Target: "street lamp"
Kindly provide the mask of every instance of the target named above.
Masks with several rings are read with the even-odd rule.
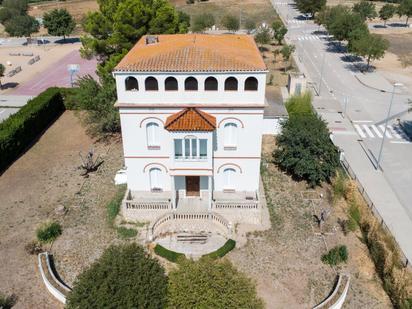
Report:
[[[384,142],[386,137],[387,128],[391,110],[393,102],[395,91],[397,87],[401,87],[404,85],[400,83],[396,83],[394,84],[393,85],[393,89],[391,97],[390,104],[388,110],[387,116],[385,120],[385,124],[383,136],[380,147],[380,149],[376,166],[376,170],[380,168],[380,163],[382,158],[382,154]]]

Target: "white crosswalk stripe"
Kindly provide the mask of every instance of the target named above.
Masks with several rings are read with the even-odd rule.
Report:
[[[387,139],[395,139],[409,141],[409,139],[400,127],[391,125],[388,125],[385,133],[385,125],[365,124],[353,124],[356,131],[361,138],[383,138],[384,133]]]
[[[303,20],[291,19],[286,22],[289,24],[304,24],[305,22],[305,20]]]
[[[297,38],[298,41],[313,40],[320,40],[320,37],[316,35],[308,35],[304,36],[298,37]]]
[[[287,5],[290,3],[286,2],[275,2],[275,5]]]

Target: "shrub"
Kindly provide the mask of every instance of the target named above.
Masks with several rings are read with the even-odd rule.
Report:
[[[328,253],[323,255],[321,259],[323,263],[327,264],[332,266],[337,265],[343,262],[346,262],[348,258],[348,254],[347,247],[344,245],[340,245],[342,246],[337,246],[331,249]]]
[[[16,113],[4,121],[0,123],[0,151],[1,155],[0,166],[0,170],[4,169],[16,159],[38,136],[45,129],[64,111],[64,106],[62,97],[58,88],[49,88],[35,98],[31,100]]]
[[[225,244],[217,250],[206,255],[204,256],[207,256],[213,259],[220,258],[224,256],[229,252],[235,248],[236,244],[236,243],[234,240],[230,239],[228,240],[227,240]]]
[[[122,238],[131,238],[136,236],[137,234],[137,230],[132,228],[120,227],[118,227],[117,230],[118,235]]]
[[[126,191],[127,187],[126,185],[120,185],[115,196],[107,205],[107,219],[110,225],[113,226],[114,222],[114,221],[120,210],[121,204]]]
[[[285,106],[287,110],[289,115],[298,114],[313,114],[313,109],[311,103],[312,97],[310,93],[311,92],[305,92],[304,94],[300,95],[294,95],[289,98],[286,102]]]
[[[154,249],[154,252],[158,255],[166,259],[171,262],[176,263],[177,261],[182,259],[186,257],[185,256],[183,253],[178,253],[170,250],[158,244],[157,243]]]
[[[43,250],[40,243],[37,241],[32,241],[25,245],[25,252],[31,255],[37,254],[36,255],[42,252]]]
[[[349,211],[349,217],[355,221],[358,226],[361,222],[361,214],[359,209],[356,203],[357,202],[352,201],[350,204]]]
[[[142,247],[134,243],[125,245],[111,246],[105,250],[102,256],[97,260],[84,272],[77,278],[74,284],[73,289],[68,295],[66,308],[72,309],[77,308],[164,308],[166,304],[167,280],[164,270],[156,260],[148,256]]]
[[[17,302],[17,298],[16,295],[13,294],[9,296],[3,295],[5,294],[0,293],[0,308],[3,309],[9,309],[13,307],[16,303]]]
[[[329,182],[334,175],[336,170],[339,165],[339,158],[337,149],[330,140],[329,136],[329,132],[325,122],[319,117],[315,115],[292,114],[282,125],[282,132],[277,138],[277,148],[274,152],[274,162],[283,170],[291,174],[295,179],[307,181],[309,185],[314,186],[319,184],[325,181]]]
[[[338,172],[332,183],[333,195],[334,200],[336,201],[340,199],[345,197],[347,193],[348,188],[348,184],[347,179],[343,173],[342,172]]]
[[[44,223],[37,229],[36,234],[39,241],[43,243],[48,243],[54,241],[56,238],[62,234],[62,229],[61,225],[57,222],[51,221],[49,221]]]
[[[257,296],[255,287],[251,280],[241,273],[227,260],[214,261],[209,258],[201,258],[199,261],[183,260],[177,270],[173,271],[169,274],[168,297],[168,308],[207,308],[226,309],[251,308],[258,309],[263,308],[263,303]]]
[[[209,13],[201,13],[203,14],[197,15],[195,16],[193,20],[192,29],[193,32],[202,32],[206,29],[212,27],[215,23],[215,19],[213,14]]]

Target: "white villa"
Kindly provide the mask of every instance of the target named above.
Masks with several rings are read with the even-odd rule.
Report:
[[[213,219],[228,235],[235,223],[261,224],[261,212],[259,187],[261,155],[261,143],[263,131],[266,81],[267,68],[252,37],[247,35],[178,34],[168,35],[143,36],[112,72],[116,80],[118,99],[116,104],[120,113],[128,191],[122,207],[122,215],[128,220],[151,221],[153,236],[168,229],[160,229],[161,224],[174,220]],[[183,222],[180,227],[185,230]]]

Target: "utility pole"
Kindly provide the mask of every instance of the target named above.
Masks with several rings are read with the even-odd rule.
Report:
[[[344,99],[344,114],[346,118],[347,110],[347,105],[349,100],[348,96],[345,96]]]
[[[381,144],[380,147],[378,158],[376,166],[376,169],[380,169],[380,163],[382,158],[382,154],[384,143],[386,136],[387,128],[390,115],[390,114],[392,107],[395,91],[397,87],[401,87],[404,86],[400,83],[396,83],[393,85],[393,89],[389,106],[387,116],[385,120],[385,124],[384,131]]]

